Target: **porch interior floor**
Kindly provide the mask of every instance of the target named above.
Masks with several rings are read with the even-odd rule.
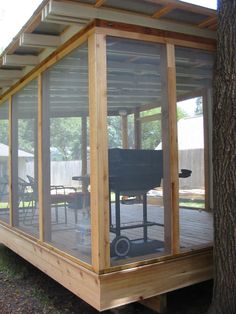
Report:
[[[55,212],[52,207],[52,222],[47,227],[51,229],[51,238],[48,242],[53,246],[69,254],[78,258],[87,263],[91,263],[91,245],[78,244],[78,229],[82,226],[84,217],[82,209],[77,210],[78,220],[78,224],[75,223],[75,209],[67,208],[67,222],[65,222],[65,209],[59,206],[58,211],[58,219],[56,219]],[[189,250],[195,247],[211,245],[213,238],[213,222],[212,213],[202,210],[196,209],[180,208],[180,249],[183,251]],[[121,225],[128,225],[137,224],[143,220],[143,205],[138,203],[136,204],[120,204],[120,211]],[[19,229],[37,238],[39,237],[38,229],[38,215],[36,211],[33,217],[29,217],[28,221],[20,220]],[[148,221],[164,224],[164,210],[162,206],[148,204]],[[148,238],[154,240],[162,241],[164,244],[164,226],[150,226],[148,229]],[[143,228],[132,228],[132,229],[121,230],[121,234],[127,237],[131,240],[139,239],[143,237]],[[112,203],[112,223],[115,223],[115,205]],[[110,233],[110,238],[111,242],[115,237],[114,233]],[[87,234],[87,241],[90,241],[90,234]],[[4,216],[0,216],[0,220],[4,220]],[[50,234],[50,230],[46,230],[48,235]],[[165,251],[160,254],[164,255]]]

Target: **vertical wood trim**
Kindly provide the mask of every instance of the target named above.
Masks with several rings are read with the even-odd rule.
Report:
[[[126,115],[122,115],[121,118],[122,134],[122,146],[124,149],[128,149],[128,116]]]
[[[178,155],[177,132],[177,120],[176,87],[176,78],[175,55],[175,46],[171,44],[167,44],[167,64],[168,86],[168,98],[169,112],[170,146],[170,164],[171,186],[171,192],[172,196],[171,200],[172,204],[172,219],[173,223],[172,226],[173,230],[172,245],[172,249],[174,254],[179,253],[179,202],[179,188],[178,165]]]
[[[172,216],[172,210],[171,177],[171,172],[170,165],[171,161],[170,152],[170,139],[169,116],[169,111],[168,88],[168,84],[167,61],[167,52],[166,47],[164,45],[160,51],[160,56],[161,60],[160,65],[161,87],[162,105],[161,109],[162,115],[161,113],[162,137],[163,165],[163,194],[164,216],[164,237],[165,253],[170,254],[172,251],[172,237],[173,233]]]
[[[19,224],[19,218],[18,197],[18,148],[19,150],[18,141],[18,114],[17,101],[13,103],[14,98],[18,96],[13,96],[11,99],[11,195],[12,217],[12,225],[16,228]]]
[[[50,72],[46,72],[41,75],[41,92],[40,119],[41,123],[40,130],[41,137],[39,141],[41,146],[39,147],[40,153],[40,162],[39,162],[41,169],[39,169],[41,177],[41,183],[40,187],[42,195],[41,197],[42,207],[41,218],[42,230],[43,234],[41,235],[44,241],[51,242],[51,203],[50,186],[51,182],[50,148],[50,109],[49,96]]]
[[[43,202],[43,176],[42,178],[43,166],[42,161],[43,157],[42,144],[42,76],[43,75],[39,74],[38,79],[38,191],[39,221],[39,237],[40,241],[44,241],[44,221]]]
[[[81,142],[82,160],[82,171],[81,171],[82,176],[85,176],[87,173],[87,118],[84,114],[81,118]],[[84,193],[88,192],[86,190],[86,186],[85,181],[82,181],[82,192]]]
[[[94,270],[98,272],[110,266],[110,250],[109,227],[109,200],[108,177],[108,154],[107,131],[107,79],[106,74],[107,70],[106,65],[106,36],[102,34],[94,34],[96,33],[90,35],[88,40],[89,56],[89,102],[90,124],[90,138],[91,152],[90,156],[91,164],[91,202],[92,254],[92,265]]]
[[[9,150],[8,169],[8,177],[9,183],[8,181],[9,191],[9,222],[10,226],[13,226],[13,212],[12,193],[12,95],[11,97],[10,95],[8,103],[9,109],[8,115],[9,113],[9,123],[8,132]]]
[[[135,149],[141,149],[141,129],[140,116],[140,112],[138,108],[134,113],[134,131],[135,141],[134,143]]]

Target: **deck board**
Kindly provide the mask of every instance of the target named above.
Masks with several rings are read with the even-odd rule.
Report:
[[[213,223],[212,214],[203,210],[180,208],[180,249],[184,251],[200,246],[211,245],[213,238]],[[52,238],[50,244],[88,263],[91,263],[91,248],[87,246],[84,247],[78,244],[78,236],[77,231],[79,226],[75,224],[75,210],[68,208],[67,211],[67,224],[65,224],[64,209],[59,208],[59,217],[58,222],[56,222],[55,211],[52,211]],[[121,204],[121,223],[125,223],[129,224],[138,221],[142,221],[142,204]],[[28,220],[21,219],[19,228],[25,232],[38,238],[38,217],[36,212],[31,224],[31,218],[29,215]],[[164,224],[164,211],[163,207],[156,205],[148,205],[148,220]],[[148,228],[148,237],[155,240],[164,241],[164,227],[158,226],[153,226]],[[126,236],[131,240],[142,237],[142,228],[121,231]],[[78,222],[82,221],[83,214],[81,210],[77,210],[78,216]],[[113,203],[112,208],[112,221],[115,222],[115,209]],[[110,233],[111,242],[115,236],[114,234]]]

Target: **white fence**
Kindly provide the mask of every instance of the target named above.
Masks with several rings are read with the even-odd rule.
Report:
[[[71,161],[52,161],[51,164],[51,185],[55,185],[74,186],[78,186],[78,181],[72,180],[73,175],[74,176],[80,176],[81,174],[82,164],[81,160],[75,160]],[[33,161],[29,162],[26,162],[25,168],[21,168],[21,177],[26,179],[26,175],[29,175],[34,177],[34,165]],[[88,162],[88,174],[89,172],[89,160]]]
[[[179,185],[181,189],[200,189],[204,188],[204,149],[194,149],[190,150],[179,150],[179,169],[183,168],[188,169],[192,171],[191,177],[187,178],[180,179]],[[75,160],[71,161],[51,161],[51,185],[77,186],[78,186],[78,181],[71,180],[73,176],[81,176],[81,168],[82,164],[81,160]],[[34,177],[34,165],[32,161],[30,162],[26,162],[24,166],[21,162],[21,165],[19,173],[21,177],[26,179],[26,175],[30,175]],[[88,174],[89,172],[89,160],[88,163]]]

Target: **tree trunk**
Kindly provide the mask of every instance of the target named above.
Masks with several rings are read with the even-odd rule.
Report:
[[[218,28],[217,51],[214,78],[213,95],[214,102],[213,113],[213,156],[214,213],[214,283],[213,300],[210,313],[231,314],[236,314],[236,0],[218,0]]]

